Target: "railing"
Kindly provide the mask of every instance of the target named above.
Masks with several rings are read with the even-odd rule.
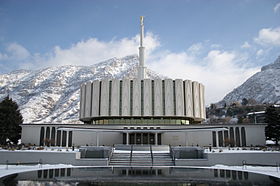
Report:
[[[175,155],[173,150],[170,144],[169,147],[170,156],[172,160],[174,167],[175,165]]]
[[[22,165],[39,165],[40,169],[42,167],[42,163],[43,165],[41,158],[39,161],[35,162],[17,162],[13,163],[15,162],[11,163],[7,160],[6,163],[6,169],[8,169],[8,166],[11,165],[17,165],[15,166]]]
[[[154,159],[152,149],[152,145],[150,145],[150,151],[151,155],[152,165],[153,167],[153,163]]]
[[[110,162],[114,152],[114,144],[113,146],[109,156],[107,165],[109,165]]]
[[[131,167],[132,159],[133,149],[133,145],[131,145],[130,160],[130,165]]]
[[[242,162],[243,168],[246,168],[247,164],[249,166],[255,166],[270,167],[275,167],[279,168],[280,167],[280,163],[276,162],[275,165],[269,164],[271,165],[266,164],[262,164],[252,163],[247,163],[244,159]]]

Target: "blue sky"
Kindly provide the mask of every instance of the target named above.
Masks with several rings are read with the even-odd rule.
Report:
[[[216,91],[209,90],[206,98],[208,102],[218,101],[228,92],[259,70],[261,66],[273,62],[280,54],[280,0],[144,0],[140,1],[132,0],[40,0],[0,0],[0,74],[7,73],[13,70],[22,69],[35,69],[43,67],[61,65],[90,65],[114,57],[121,57],[132,54],[137,54],[139,23],[139,16],[145,16],[145,30],[147,34],[145,41],[147,49],[147,67],[173,78],[180,78],[196,80],[204,83],[208,87],[214,87]],[[220,88],[215,84],[221,84]]]

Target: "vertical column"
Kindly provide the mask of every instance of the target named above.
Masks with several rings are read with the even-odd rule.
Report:
[[[218,136],[218,131],[216,131],[216,147],[219,147],[219,136],[218,138],[219,134]]]
[[[122,116],[129,116],[130,114],[130,80],[128,79],[124,79],[122,82],[122,98],[121,96],[122,102],[121,100],[122,108]]]
[[[184,94],[185,110],[185,115],[188,117],[193,117],[193,100],[192,81],[188,80],[185,80],[184,83],[184,92],[185,96]]]
[[[193,88],[193,102],[194,106],[193,104],[194,117],[196,118],[200,118],[201,114],[200,116],[200,104],[199,97],[200,99],[199,92],[199,83],[197,82],[193,82],[192,85],[193,85],[192,90]]]
[[[158,133],[156,131],[155,136],[155,145],[158,145]]]
[[[96,117],[99,116],[99,99],[100,95],[99,97],[100,91],[99,93],[100,89],[100,82],[99,80],[95,80],[94,82],[93,80],[92,87],[92,100],[91,105],[92,109],[91,114],[92,117]]]
[[[184,116],[184,101],[183,97],[184,99],[183,86],[183,81],[180,79],[176,79],[175,82],[175,88],[176,104],[176,116]]]
[[[129,133],[127,131],[126,136],[126,145],[129,145]]]
[[[133,116],[141,116],[141,81],[138,79],[134,79],[133,82]]]
[[[204,94],[204,89],[205,89],[203,85],[201,84],[199,84],[199,94],[200,98],[199,96],[200,104],[200,117],[205,119],[206,117],[205,103]]]
[[[174,108],[175,104],[174,106],[173,87],[173,80],[171,79],[166,79],[164,80],[165,88],[165,104],[164,102],[165,106],[165,115],[168,116],[173,116],[174,114]]]
[[[68,147],[69,137],[69,131],[66,131],[66,147]]]
[[[99,134],[96,130],[96,146],[99,146]]]
[[[111,116],[119,116],[119,112],[120,108],[119,109],[120,97],[120,80],[118,80],[114,79],[115,80],[112,80],[111,97]]]
[[[154,96],[153,94],[154,100],[154,115],[157,116],[162,116],[163,114],[163,106],[162,101],[163,103],[162,92],[162,81],[161,79],[157,79],[155,80],[154,81]]]
[[[85,114],[85,102],[86,100],[85,95],[86,89],[85,91],[86,87],[85,84],[82,84],[80,88],[80,118],[84,118]]]
[[[43,146],[47,145],[45,143],[45,139],[47,139],[47,134],[46,136],[47,132],[47,127],[44,127],[44,132],[43,145]]]
[[[100,105],[101,103],[100,108],[100,116],[108,116],[109,114],[109,80],[105,79],[107,80],[102,80],[101,89],[101,98]]]
[[[144,94],[143,101],[144,111],[144,115],[147,116],[151,116],[152,114],[152,83],[150,79],[145,79],[144,82],[144,92],[143,90]]]
[[[86,94],[85,94],[86,96],[85,109],[84,113],[85,111],[85,117],[88,118],[90,117],[91,113],[91,105],[92,91],[91,93],[92,88],[92,84],[91,82],[87,82],[86,84],[86,88],[85,91],[86,89]]]
[[[57,146],[56,141],[57,143],[57,128],[55,128],[55,132],[54,141],[54,146]]]

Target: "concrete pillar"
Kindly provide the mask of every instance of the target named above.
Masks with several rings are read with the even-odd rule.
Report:
[[[46,137],[47,131],[47,127],[44,127],[44,135],[43,142],[43,146],[45,146],[45,139],[48,139]]]
[[[99,134],[100,133],[96,132],[96,146],[99,146]]]
[[[156,131],[155,136],[155,145],[158,145],[158,133]]]
[[[126,136],[126,145],[129,145],[129,133],[127,131]]]
[[[66,147],[68,147],[69,135],[69,131],[66,131]]]
[[[57,138],[57,128],[55,128],[54,135],[54,146],[57,146],[56,142]]]
[[[61,130],[60,139],[60,147],[62,147],[63,134],[63,130]]]
[[[219,147],[219,140],[218,131],[216,131],[216,147]]]

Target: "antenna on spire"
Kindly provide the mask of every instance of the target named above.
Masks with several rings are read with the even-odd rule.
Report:
[[[144,66],[144,53],[145,47],[143,46],[144,32],[144,16],[140,16],[140,40],[139,55],[139,59],[138,74],[138,78],[141,79],[145,79],[145,74],[146,76],[145,70],[146,70]]]

